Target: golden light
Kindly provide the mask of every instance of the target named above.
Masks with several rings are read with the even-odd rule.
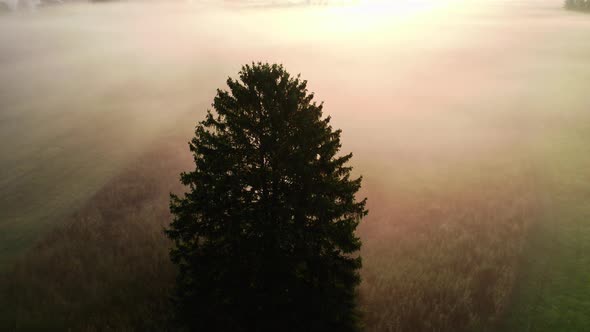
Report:
[[[332,40],[347,39],[353,37],[373,39],[393,34],[408,33],[407,29],[416,29],[405,23],[415,22],[427,17],[431,19],[435,16],[444,16],[445,9],[449,7],[450,2],[459,0],[343,0],[337,2],[331,1],[328,6],[316,6],[308,7],[298,14],[291,13],[285,16],[283,22],[292,29],[289,34],[298,35],[302,34],[308,39],[319,39],[328,38]],[[300,22],[305,22],[304,26]]]

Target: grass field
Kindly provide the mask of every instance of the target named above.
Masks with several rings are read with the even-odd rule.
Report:
[[[511,292],[525,234],[539,207],[536,197],[535,175],[526,174],[512,162],[502,165],[477,159],[467,164],[450,166],[449,170],[434,174],[414,169],[409,184],[403,184],[409,179],[390,176],[387,184],[367,181],[364,191],[371,199],[371,215],[362,227],[364,270],[360,295],[367,331],[456,331],[475,326],[486,326],[497,321],[505,308]],[[166,205],[168,191],[182,191],[175,179],[179,171],[190,167],[190,159],[179,139],[172,139],[127,166],[122,173],[104,186],[75,214],[46,236],[0,280],[0,296],[11,303],[0,316],[1,328],[7,330],[28,330],[42,328],[92,331],[108,329],[121,330],[168,330],[170,314],[167,299],[169,288],[173,283],[174,271],[167,258],[168,241],[162,236],[162,229],[170,218]],[[472,169],[490,168],[496,170],[501,166],[509,167],[504,173],[484,178]],[[415,161],[399,164],[398,169],[419,164]],[[388,190],[395,183],[397,190]]]
[[[141,42],[129,43],[119,36],[119,44],[109,47],[116,33],[115,28],[106,28],[97,21],[87,25],[86,20],[98,19],[90,13],[86,16],[68,7],[57,13],[44,13],[34,16],[0,16],[0,83],[0,150],[4,151],[0,163],[0,270],[11,262],[43,234],[79,208],[128,163],[141,155],[160,134],[171,132],[190,110],[207,108],[208,102],[201,96],[215,90],[211,86],[195,92],[191,87],[207,79],[214,65],[180,73],[175,70],[173,89],[166,69],[159,64],[163,56],[148,59],[136,57],[142,50]],[[190,126],[185,126],[183,133],[190,133]],[[223,75],[216,80],[223,82]]]
[[[334,126],[343,129],[343,150],[354,152],[355,172],[364,176],[363,194],[369,198],[370,214],[361,227],[364,263],[360,297],[367,331],[583,331],[590,326],[590,226],[589,181],[590,101],[588,94],[590,44],[584,43],[590,26],[587,15],[562,10],[560,1],[477,1],[449,1],[397,15],[386,10],[352,10],[348,7],[257,9],[182,7],[170,5],[107,4],[103,6],[76,5],[54,8],[35,16],[0,16],[0,150],[6,151],[0,161],[0,263],[5,271],[0,281],[0,313],[1,330],[27,330],[42,327],[77,330],[164,329],[168,326],[165,295],[174,273],[166,258],[167,243],[160,230],[168,222],[167,191],[178,190],[176,173],[191,164],[185,142],[226,76],[235,74],[241,64],[254,60],[282,61],[290,72],[301,72],[333,118]]]
[[[167,255],[168,240],[163,236],[163,228],[171,217],[167,209],[168,193],[172,191],[179,192],[181,188],[177,181],[178,173],[190,165],[190,155],[180,153],[183,145],[180,141],[168,138],[167,144],[160,143],[159,147],[137,158],[91,197],[76,213],[64,220],[63,224],[50,231],[22,258],[0,277],[0,292],[4,309],[0,314],[0,329],[9,331],[50,330],[102,331],[107,330],[150,330],[167,331],[169,322],[168,290],[174,281],[174,271]]]
[[[507,315],[507,322],[501,328],[512,331],[585,331],[590,325],[590,259],[587,254],[590,249],[590,206],[587,201],[590,194],[587,183],[590,179],[584,170],[590,166],[588,155],[588,119],[586,115],[575,119],[576,123],[568,123],[568,130],[548,135],[553,143],[545,148],[549,158],[544,161],[545,166],[544,173],[547,178],[547,190],[544,194],[545,213],[541,217],[537,226],[530,236],[521,267],[521,275],[514,297],[514,302]]]

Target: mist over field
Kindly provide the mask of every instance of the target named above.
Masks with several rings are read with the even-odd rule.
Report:
[[[343,153],[353,152],[354,173],[365,177],[361,195],[368,197],[369,216],[360,227],[364,261],[361,297],[369,331],[428,331],[427,321],[441,331],[452,331],[454,326],[504,325],[504,330],[521,331],[523,326],[533,326],[535,331],[581,331],[588,326],[590,259],[583,254],[590,244],[588,180],[590,124],[589,16],[564,11],[559,0],[483,0],[367,2],[309,6],[278,6],[209,2],[179,3],[73,3],[39,9],[36,13],[8,13],[0,17],[0,270],[8,270],[41,241],[54,229],[63,226],[94,197],[108,197],[106,190],[131,165],[149,165],[146,154],[163,163],[173,182],[178,172],[191,167],[187,143],[197,121],[202,120],[217,90],[245,64],[259,61],[283,64],[290,73],[301,74],[318,101],[325,101],[324,115],[331,115],[333,127],[343,129]],[[172,187],[154,185],[163,193],[158,211],[167,209],[166,194]],[[158,175],[147,172],[143,184],[159,183]],[[176,153],[153,153],[173,142]],[[454,309],[433,318],[431,312],[455,305]],[[155,235],[168,220],[162,220],[154,229]]]

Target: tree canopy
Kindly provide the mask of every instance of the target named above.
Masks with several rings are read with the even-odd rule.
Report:
[[[590,0],[565,0],[565,7],[566,9],[577,10],[590,11]]]
[[[218,90],[210,111],[196,127],[195,136],[189,144],[196,167],[193,171],[181,174],[181,182],[189,188],[183,197],[171,196],[171,209],[174,219],[166,233],[173,241],[170,258],[179,268],[175,299],[179,317],[193,331],[358,331],[358,312],[356,306],[356,288],[360,281],[361,259],[358,252],[362,244],[354,232],[366,212],[365,201],[355,197],[361,185],[361,178],[351,179],[351,167],[347,165],[353,154],[339,155],[341,131],[331,128],[330,118],[322,115],[323,104],[313,102],[314,94],[307,92],[307,82],[286,72],[282,65],[256,64],[243,66],[238,78],[226,80],[230,91]]]

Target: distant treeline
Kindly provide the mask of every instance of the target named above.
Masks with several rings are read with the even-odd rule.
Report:
[[[565,3],[565,8],[571,10],[575,10],[590,11],[590,0],[566,0]]]

